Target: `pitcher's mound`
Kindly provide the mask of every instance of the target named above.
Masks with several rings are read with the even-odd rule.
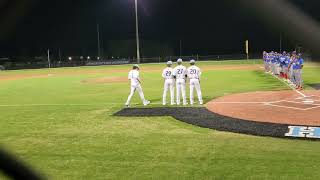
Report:
[[[320,126],[320,91],[303,91],[304,96],[292,91],[271,91],[269,92],[255,92],[236,94],[230,95],[215,99],[207,104],[207,108],[211,111],[218,114],[244,120],[262,122],[267,122],[281,124],[311,126]]]

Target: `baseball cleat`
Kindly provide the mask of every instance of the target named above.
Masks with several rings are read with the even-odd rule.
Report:
[[[144,106],[146,106],[150,104],[151,102],[147,100],[148,101],[144,102]]]
[[[129,107],[131,106],[126,104],[125,107],[127,108],[131,108]]]

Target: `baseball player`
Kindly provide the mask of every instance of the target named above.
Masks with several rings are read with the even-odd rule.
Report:
[[[266,58],[267,72],[267,73],[271,73],[271,53],[267,53]]]
[[[190,81],[190,104],[193,105],[194,103],[194,88],[196,89],[198,97],[199,103],[201,105],[203,104],[202,95],[200,84],[201,70],[196,66],[195,65],[195,60],[191,60],[190,63],[191,66],[187,69],[187,75]]]
[[[174,68],[173,72],[173,76],[176,80],[176,97],[177,105],[180,105],[180,97],[182,94],[183,104],[183,105],[187,105],[186,94],[186,83],[187,71],[186,67],[182,65],[182,59],[178,59],[177,62],[178,66]]]
[[[280,62],[281,64],[280,59],[281,54],[279,53],[276,54],[275,70],[275,75],[279,76],[280,74],[281,69]]]
[[[267,55],[268,55],[266,51],[263,51],[263,60],[265,71],[266,73],[268,71],[267,68],[268,70],[267,65]]]
[[[288,52],[285,56],[285,59],[283,67],[284,69],[284,77],[287,82],[289,82],[289,71],[290,59],[290,55]]]
[[[276,72],[276,62],[277,60],[276,53],[272,53],[271,58],[271,70],[272,74],[274,74],[275,76]]]
[[[293,63],[295,63],[297,59],[296,51],[294,51],[293,50],[292,55],[290,59],[290,63],[288,68],[289,74],[289,81],[290,79],[289,83],[292,85],[294,85],[295,79],[294,81],[293,70]]]
[[[173,63],[171,62],[173,61],[168,61],[167,63],[167,67],[163,70],[162,75],[165,81],[164,83],[163,100],[163,105],[166,105],[166,100],[167,92],[170,88],[171,105],[174,105],[174,83],[173,72],[173,68],[171,67]]]
[[[302,54],[299,53],[295,61],[292,65],[293,69],[293,76],[294,82],[296,89],[301,90],[302,90],[302,70],[304,61],[302,57]]]
[[[281,53],[279,57],[280,65],[280,76],[281,78],[285,78],[285,67],[284,67],[286,59],[286,54],[285,50],[282,54]]]
[[[125,102],[126,107],[128,107],[130,106],[130,102],[133,96],[135,91],[137,90],[144,105],[145,106],[151,103],[149,102],[151,101],[146,100],[143,93],[141,85],[141,81],[139,77],[139,69],[140,69],[138,65],[133,65],[133,69],[129,72],[128,77],[128,78],[131,82],[131,89],[130,96],[129,94],[126,104]]]

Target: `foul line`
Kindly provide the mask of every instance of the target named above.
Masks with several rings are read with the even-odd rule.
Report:
[[[51,104],[47,103],[49,104],[0,104],[0,107],[25,107],[46,106],[100,106],[117,105],[123,105],[124,107],[124,103],[103,103],[89,104],[83,104],[79,103],[79,104],[74,103],[68,104],[57,104],[53,103]],[[162,105],[162,103],[158,102],[154,102],[153,104],[152,101],[150,105]],[[133,103],[130,105],[135,106],[140,106],[138,105],[144,106],[140,103]]]
[[[0,107],[20,107],[37,106],[95,106],[112,105],[118,105],[121,103],[104,103],[102,104],[3,104],[1,105],[0,103]]]
[[[215,104],[262,104],[277,103],[282,101],[284,100],[281,100],[277,101],[263,102],[226,102],[220,101],[214,102],[210,102],[207,104],[212,104],[210,103]]]
[[[271,104],[267,104],[270,106],[279,107],[291,109],[301,110],[304,111],[313,109],[318,108],[320,107],[320,106],[318,106],[307,108],[301,109],[303,108],[292,107],[279,105]]]
[[[309,97],[307,96],[301,92],[295,89],[294,87],[290,86],[290,84],[289,84],[283,80],[276,76],[272,74],[271,75],[277,79],[285,84],[290,88],[299,94],[303,97],[306,98],[304,97]]]
[[[283,100],[283,102],[295,103],[296,104],[308,105],[308,103],[302,102],[293,101],[287,100]],[[319,105],[320,107],[320,104],[312,103],[309,105]]]

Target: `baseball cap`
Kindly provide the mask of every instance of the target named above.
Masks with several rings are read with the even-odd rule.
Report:
[[[140,69],[139,65],[137,64],[135,64],[132,66]]]
[[[177,61],[177,62],[182,63],[183,61],[180,57]]]
[[[190,64],[195,64],[196,61],[193,59],[191,59],[190,62]]]
[[[172,65],[174,63],[172,61],[168,61],[167,64],[168,65]]]

